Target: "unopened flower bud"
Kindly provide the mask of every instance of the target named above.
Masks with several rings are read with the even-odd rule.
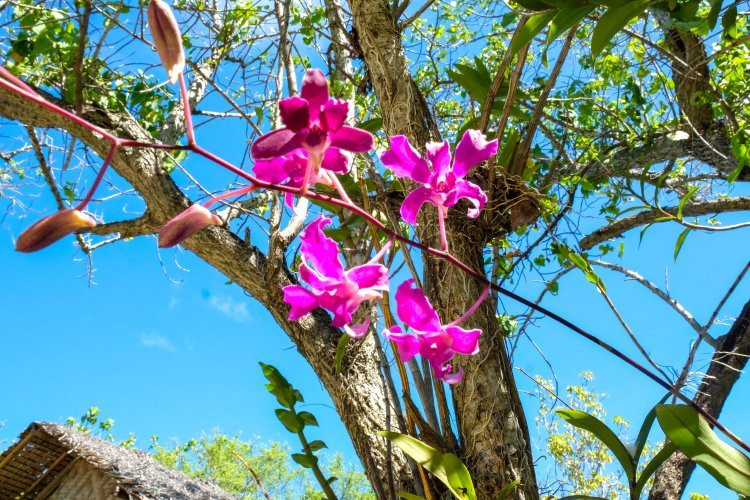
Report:
[[[29,253],[45,248],[65,236],[81,229],[94,227],[96,223],[94,219],[80,211],[75,209],[65,209],[44,218],[35,223],[21,234],[16,242],[16,250],[20,252]]]
[[[169,221],[161,230],[158,237],[158,243],[160,248],[171,247],[181,243],[195,233],[206,227],[213,225],[217,226],[222,224],[221,219],[201,204],[195,204],[190,207]]]
[[[185,60],[181,33],[175,17],[169,6],[163,0],[151,0],[148,7],[148,22],[153,37],[156,50],[168,74],[170,83],[174,84],[185,65]]]

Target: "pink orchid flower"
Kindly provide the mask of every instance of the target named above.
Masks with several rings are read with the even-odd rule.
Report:
[[[416,224],[417,215],[422,205],[426,202],[433,204],[438,210],[443,249],[447,251],[447,243],[444,226],[448,207],[455,205],[461,199],[468,199],[473,206],[468,209],[468,217],[477,218],[487,200],[487,196],[479,186],[464,179],[468,172],[476,165],[497,153],[497,140],[487,141],[485,136],[479,130],[469,130],[464,133],[455,151],[455,157],[451,165],[451,155],[448,141],[441,143],[432,142],[425,145],[427,161],[418,154],[404,135],[390,136],[391,149],[384,152],[380,157],[384,165],[393,171],[396,176],[408,178],[422,185],[410,193],[403,202],[400,212],[403,219],[410,224]]]
[[[306,150],[299,148],[287,154],[268,160],[257,160],[254,165],[253,170],[256,177],[264,181],[274,184],[286,183],[290,187],[302,187],[309,159],[309,155]],[[319,183],[331,186],[333,174],[345,174],[349,172],[351,164],[351,158],[347,153],[336,147],[330,147],[325,151],[321,165],[317,172],[312,172],[308,181],[311,186]],[[291,208],[295,208],[293,202],[295,196],[291,193],[285,193],[285,203]]]
[[[285,126],[258,138],[251,147],[251,154],[255,160],[268,160],[287,154],[298,148],[305,148],[313,161],[309,163],[302,184],[303,192],[306,190],[311,174],[320,167],[326,150],[331,146],[354,153],[363,153],[373,148],[374,140],[370,132],[344,124],[348,114],[349,105],[347,101],[330,98],[326,78],[320,70],[310,68],[303,77],[301,95],[282,99],[279,103],[280,118]]]
[[[442,325],[437,313],[420,288],[413,288],[415,281],[411,278],[400,285],[395,295],[398,315],[403,322],[415,331],[414,335],[404,333],[398,325],[384,331],[384,335],[395,343],[402,361],[407,362],[418,353],[428,360],[436,377],[450,384],[459,383],[463,374],[462,368],[455,373],[451,373],[452,367],[449,362],[455,354],[473,355],[479,352],[478,339],[482,332],[480,329],[465,330],[455,325],[467,317],[467,313],[457,321],[447,325]],[[487,296],[483,294],[482,300]]]
[[[384,254],[382,250],[366,264],[345,270],[339,258],[339,250],[335,241],[324,234],[323,229],[332,222],[329,218],[322,216],[312,222],[303,232],[300,238],[303,261],[299,269],[299,278],[309,285],[311,289],[296,285],[290,285],[283,288],[284,299],[291,307],[289,319],[295,321],[318,307],[328,310],[334,315],[331,325],[341,328],[351,322],[353,314],[364,301],[382,298],[382,292],[388,290],[388,272],[386,267],[375,262]],[[365,335],[367,328],[362,325],[354,325],[346,330],[349,335],[356,338]]]

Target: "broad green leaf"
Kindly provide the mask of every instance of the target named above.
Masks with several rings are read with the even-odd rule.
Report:
[[[372,118],[364,121],[357,124],[356,127],[366,130],[374,134],[375,133],[382,129],[383,123],[382,118],[378,117],[376,118]]]
[[[544,27],[548,25],[557,14],[558,10],[549,10],[531,16],[523,26],[523,27],[514,34],[512,41],[508,50],[514,55],[520,51],[524,46],[532,41],[535,36],[541,32]]]
[[[656,418],[655,407],[664,403],[669,397],[671,393],[667,393],[664,397],[661,398],[657,404],[649,411],[642,424],[636,439],[633,455],[633,462],[637,465],[651,429]]]
[[[547,35],[546,46],[544,52],[544,58],[546,58],[547,49],[552,42],[563,33],[594,10],[595,6],[584,6],[580,7],[564,9],[560,9],[550,23]]]
[[[711,7],[707,17],[708,26],[710,30],[713,30],[716,26],[718,19],[719,14],[722,8],[723,0],[711,0],[710,3]]]
[[[305,425],[315,426],[319,425],[316,418],[312,413],[305,411],[297,412],[297,416],[303,421]]]
[[[349,335],[343,334],[339,340],[337,346],[335,357],[335,374],[340,374],[341,370],[343,357],[350,339]]]
[[[600,54],[610,40],[624,27],[632,20],[646,10],[652,0],[635,0],[621,6],[611,7],[599,18],[592,34],[591,43],[591,55],[595,58]]]
[[[317,451],[324,448],[327,448],[327,445],[321,440],[314,440],[308,444],[309,448],[311,452]]]
[[[677,450],[677,447],[672,443],[667,443],[649,462],[642,471],[634,487],[632,496],[635,498],[639,498],[641,492],[647,483],[649,478],[653,475],[659,466]]]
[[[662,405],[656,408],[656,414],[660,425],[665,434],[677,448],[707,471],[721,484],[743,495],[750,495],[750,458],[738,450],[722,441],[710,427],[706,420],[702,417],[691,407],[684,405]]]
[[[678,237],[675,245],[674,254],[674,262],[677,258],[685,241],[686,238],[691,230],[690,228],[685,228]]]
[[[311,468],[317,463],[318,459],[315,455],[309,454],[304,454],[296,453],[291,455],[293,460],[300,465],[306,468]]]
[[[505,500],[520,482],[521,481],[517,479],[502,488],[497,497],[496,500]]]
[[[399,498],[406,500],[425,500],[424,497],[417,495],[404,491],[399,491],[397,494]]]
[[[413,437],[390,431],[381,431],[377,433],[384,437],[400,448],[404,452],[430,472],[448,487],[449,491],[458,499],[476,500],[476,493],[468,470],[458,457],[450,453],[443,453]]]
[[[743,157],[739,159],[737,168],[732,171],[727,178],[727,180],[730,184],[735,182],[736,180],[742,172],[745,166],[747,158]]]
[[[737,12],[737,4],[736,2],[729,6],[722,17],[722,26],[724,30],[725,35],[731,36],[733,35],[728,32],[733,30],[736,26],[738,10]]]
[[[540,0],[516,0],[516,3],[529,10],[536,11],[540,11],[550,9],[552,6]]]
[[[635,467],[631,456],[623,444],[611,429],[603,422],[592,415],[582,411],[576,410],[561,409],[556,411],[558,415],[572,425],[588,431],[592,433],[610,449],[623,468],[629,481],[633,481],[635,476]]]
[[[289,411],[284,409],[276,409],[275,413],[278,419],[285,427],[288,431],[293,433],[297,433],[303,430],[304,426],[304,422],[300,417]]]

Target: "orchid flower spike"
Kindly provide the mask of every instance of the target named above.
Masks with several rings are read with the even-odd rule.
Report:
[[[67,235],[81,229],[94,227],[96,223],[94,219],[88,215],[76,209],[67,209],[59,211],[36,222],[22,233],[17,240],[15,248],[17,251],[27,253],[36,251],[47,247]]]
[[[382,298],[382,292],[388,290],[388,271],[386,267],[372,261],[366,264],[345,270],[340,260],[338,247],[334,240],[324,234],[323,229],[332,222],[329,218],[322,216],[312,222],[301,234],[301,245],[302,263],[299,268],[299,279],[308,285],[310,289],[297,285],[290,285],[283,288],[284,300],[291,306],[289,320],[297,320],[318,307],[328,310],[334,315],[332,325],[339,328],[344,327],[349,335],[356,338],[363,336],[368,328],[362,325],[353,325],[347,329],[345,327],[351,322],[353,314],[364,301]]]
[[[413,287],[415,281],[411,278],[400,285],[395,295],[398,315],[402,322],[414,330],[414,334],[407,334],[397,325],[383,332],[384,336],[396,344],[402,362],[407,362],[418,353],[428,360],[436,377],[450,384],[460,382],[464,370],[460,369],[456,373],[452,373],[452,367],[449,362],[455,354],[473,355],[479,352],[478,338],[483,332],[479,329],[466,330],[453,324],[446,325],[442,324],[435,310],[421,289]]]
[[[497,151],[497,140],[487,141],[485,136],[479,130],[467,130],[456,148],[452,164],[449,142],[439,143],[431,142],[426,145],[426,160],[413,148],[405,136],[399,135],[390,137],[390,149],[381,154],[381,161],[399,177],[405,177],[422,185],[410,193],[403,202],[400,210],[402,218],[410,224],[416,224],[417,215],[422,205],[426,202],[433,204],[438,210],[443,249],[448,250],[444,227],[448,207],[455,205],[461,199],[467,199],[473,206],[468,209],[468,217],[477,218],[487,200],[487,196],[479,186],[463,179],[473,167],[495,155]]]
[[[156,50],[168,74],[170,83],[174,85],[185,66],[185,59],[182,41],[182,35],[179,26],[171,9],[163,0],[150,0],[148,8],[148,22]]]
[[[204,206],[199,204],[194,204],[169,221],[160,231],[158,237],[158,244],[160,248],[166,248],[178,245],[194,234],[208,226],[220,226],[222,223],[221,219]]]

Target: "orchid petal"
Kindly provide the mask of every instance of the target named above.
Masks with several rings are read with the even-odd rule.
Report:
[[[371,133],[365,130],[354,127],[344,125],[330,135],[329,133],[330,145],[336,147],[355,153],[363,153],[369,151],[374,147],[374,139]]]
[[[296,96],[279,100],[279,111],[281,119],[284,124],[289,129],[296,132],[308,127],[310,122],[310,112],[308,102],[304,99]]]
[[[326,236],[323,231],[323,228],[331,223],[330,219],[324,216],[322,216],[312,222],[308,226],[302,233],[300,238],[301,242],[301,251],[306,261],[310,261],[315,269],[326,277],[341,279],[344,277],[344,270],[339,258],[339,252],[338,247],[334,240]]]
[[[446,383],[452,385],[457,383],[461,381],[463,374],[463,368],[459,368],[458,372],[454,374],[449,373],[451,369],[451,365],[446,365],[445,370],[438,378],[442,379]]]
[[[181,243],[194,234],[208,226],[215,225],[217,226],[223,224],[220,218],[205,207],[199,204],[194,204],[169,221],[161,230],[158,237],[158,244],[160,248],[165,248],[174,246]]]
[[[330,278],[320,275],[303,262],[299,267],[299,275],[300,279],[310,285],[314,289],[318,291],[326,291],[337,287],[340,283],[340,281],[334,278]]]
[[[441,327],[440,321],[436,312],[420,288],[411,288],[415,283],[415,279],[409,279],[401,284],[397,290],[395,297],[397,304],[397,311],[400,319],[409,326],[414,329],[424,332],[435,332],[440,331]]]
[[[474,166],[488,159],[497,153],[498,145],[497,139],[491,141],[487,141],[485,135],[478,130],[467,130],[462,137],[455,151],[454,155],[453,172],[459,178],[463,178]]]
[[[391,149],[384,152],[379,156],[384,165],[388,168],[398,177],[405,177],[420,183],[428,183],[430,176],[430,170],[426,162],[411,145],[406,137],[402,135],[396,135],[389,138]]]
[[[318,119],[321,110],[329,98],[328,87],[328,83],[325,77],[321,71],[317,69],[309,69],[303,78],[300,97],[308,101],[309,105],[309,112],[310,120],[314,121]]]
[[[321,123],[326,131],[333,132],[339,130],[344,123],[348,115],[349,103],[346,101],[338,99],[328,99],[323,108],[320,118]]]
[[[289,320],[297,320],[315,309],[318,305],[318,299],[313,293],[299,285],[289,285],[283,288],[284,301],[290,305]]]
[[[410,360],[419,352],[420,346],[420,341],[416,336],[409,334],[404,334],[399,326],[393,326],[392,328],[386,329],[383,333],[384,336],[395,343],[402,362],[406,362]]]
[[[441,143],[435,142],[428,142],[425,147],[426,155],[432,167],[432,171],[438,179],[444,177],[450,170],[451,155],[449,142],[447,140]]]
[[[349,172],[351,165],[351,158],[348,153],[346,153],[340,149],[335,147],[329,147],[325,153],[321,164],[321,168],[337,173],[344,174]]]
[[[349,269],[346,273],[346,277],[357,284],[360,289],[365,288],[388,291],[388,269],[384,266],[380,264],[366,264]]]
[[[475,184],[464,180],[457,180],[454,187],[450,192],[445,202],[445,206],[450,206],[454,205],[461,199],[468,199],[473,206],[468,209],[467,214],[469,218],[477,218],[487,202],[487,196],[481,188]]]
[[[370,319],[368,318],[362,323],[351,325],[346,325],[343,327],[346,334],[350,337],[354,339],[360,339],[367,335],[369,329],[370,323]]]
[[[302,146],[303,136],[292,131],[286,128],[280,128],[260,137],[252,144],[251,151],[251,155],[255,160],[264,159],[269,159],[284,155]]]
[[[404,200],[401,206],[400,211],[402,217],[407,223],[416,224],[417,215],[422,205],[426,202],[431,201],[433,191],[425,187],[419,187],[410,193]]]
[[[479,351],[479,347],[478,340],[483,330],[479,329],[465,330],[456,326],[450,326],[445,328],[445,332],[452,338],[452,343],[450,348],[455,352],[460,354],[471,355],[477,354]]]
[[[283,167],[288,160],[280,157],[269,160],[257,160],[252,169],[255,176],[259,179],[266,182],[275,184],[280,183],[288,179],[289,176]]]

